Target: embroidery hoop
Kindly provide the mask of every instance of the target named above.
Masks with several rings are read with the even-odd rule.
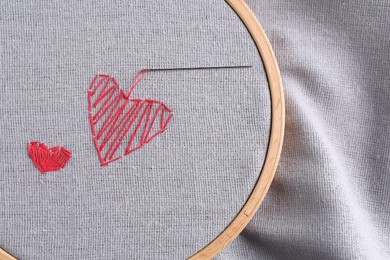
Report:
[[[257,182],[251,194],[241,210],[226,229],[213,241],[200,251],[189,258],[192,260],[213,258],[223,250],[239,235],[256,213],[267,193],[274,177],[280,157],[283,142],[285,118],[285,107],[282,83],[280,73],[276,59],[269,41],[265,33],[257,19],[253,13],[243,0],[225,0],[242,20],[252,37],[258,49],[263,62],[268,81],[271,98],[271,130],[268,149],[264,164]]]
[[[257,47],[263,62],[269,85],[271,100],[271,130],[268,149],[264,164],[257,182],[251,194],[243,206],[241,210],[226,229],[216,238],[209,244],[190,258],[191,260],[213,258],[229,245],[242,231],[253,217],[264,199],[268,191],[274,177],[280,157],[283,142],[285,117],[285,107],[282,83],[279,70],[275,56],[266,35],[257,19],[243,0],[225,0],[241,19],[251,35]],[[18,259],[0,248],[0,260],[11,260]]]

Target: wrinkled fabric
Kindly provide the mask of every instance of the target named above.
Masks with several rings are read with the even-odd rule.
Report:
[[[279,63],[285,91],[286,109],[286,129],[281,161],[271,188],[261,208],[242,234],[218,259],[390,259],[390,137],[390,54],[390,1],[263,1],[247,0],[248,4],[260,21],[269,37]]]
[[[227,226],[245,202],[258,177],[266,151],[270,116],[266,77],[254,44],[242,23],[224,1],[103,1],[3,1],[0,5],[0,75],[2,92],[0,98],[0,246],[22,259],[184,259],[204,247]],[[268,35],[279,64],[285,91],[286,111],[286,133],[280,164],[269,192],[260,209],[244,231],[217,259],[389,259],[390,183],[390,117],[389,1],[268,1],[246,0]],[[173,72],[150,74],[133,93],[138,97],[153,97],[166,103],[174,110],[174,118],[166,132],[138,151],[104,168],[100,166],[92,139],[87,110],[87,89],[96,73],[107,73],[115,77],[123,89],[127,89],[138,70],[147,67],[187,67],[192,66],[245,65],[252,69]],[[64,170],[43,175],[35,168],[27,153],[26,144],[31,141],[40,141],[49,146],[63,145],[73,152],[73,158]]]

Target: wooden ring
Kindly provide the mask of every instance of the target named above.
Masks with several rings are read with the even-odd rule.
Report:
[[[284,99],[282,83],[280,73],[274,53],[265,33],[257,19],[243,0],[225,0],[238,15],[247,28],[253,39],[258,49],[264,65],[268,80],[271,97],[271,131],[268,149],[263,168],[260,173],[260,176],[252,192],[247,201],[239,213],[227,228],[213,241],[200,251],[191,257],[190,260],[201,259],[209,259],[215,257],[233,241],[242,231],[253,217],[260,206],[271,184],[277,168],[281,152],[284,137],[285,109]]]
[[[280,156],[283,142],[285,117],[285,109],[282,83],[279,70],[275,56],[266,35],[257,19],[243,0],[225,0],[239,16],[251,35],[258,49],[264,65],[268,80],[271,97],[271,131],[268,149],[264,164],[257,182],[252,192],[247,201],[239,213],[225,230],[214,240],[204,248],[190,258],[191,260],[200,259],[209,259],[215,257],[233,241],[237,237],[250,221],[260,206],[271,184],[276,171]],[[0,260],[15,260],[16,258],[0,248]]]

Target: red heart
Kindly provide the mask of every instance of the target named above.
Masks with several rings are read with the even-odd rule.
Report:
[[[121,90],[115,78],[109,76],[104,74],[97,75],[92,82],[88,91],[89,105],[89,115],[94,141],[102,167],[121,158],[123,155],[127,155],[136,150],[142,147],[167,129],[169,123],[172,118],[172,110],[161,101],[149,99],[142,99],[130,98],[131,94],[136,86],[147,75],[147,70],[142,70],[135,78],[128,94]]]
[[[38,142],[29,142],[28,145],[28,153],[36,167],[44,174],[50,171],[56,171],[61,169],[65,167],[68,162],[71,158],[72,155],[70,151],[69,151],[63,147],[57,146],[49,149],[45,144]]]

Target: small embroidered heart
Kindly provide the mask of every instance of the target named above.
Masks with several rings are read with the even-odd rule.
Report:
[[[131,94],[140,81],[146,76],[148,70],[142,70],[135,78],[128,93],[124,92],[119,86],[115,78],[109,76],[104,74],[97,75],[92,82],[88,91],[90,123],[95,144],[102,167],[121,158],[123,155],[127,155],[142,147],[167,130],[168,125],[172,117],[172,110],[161,101],[150,99],[131,98]]]
[[[56,171],[64,168],[71,158],[72,154],[66,148],[59,146],[48,148],[45,144],[38,142],[29,142],[28,145],[28,152],[30,157],[37,168],[44,174],[51,171]]]

